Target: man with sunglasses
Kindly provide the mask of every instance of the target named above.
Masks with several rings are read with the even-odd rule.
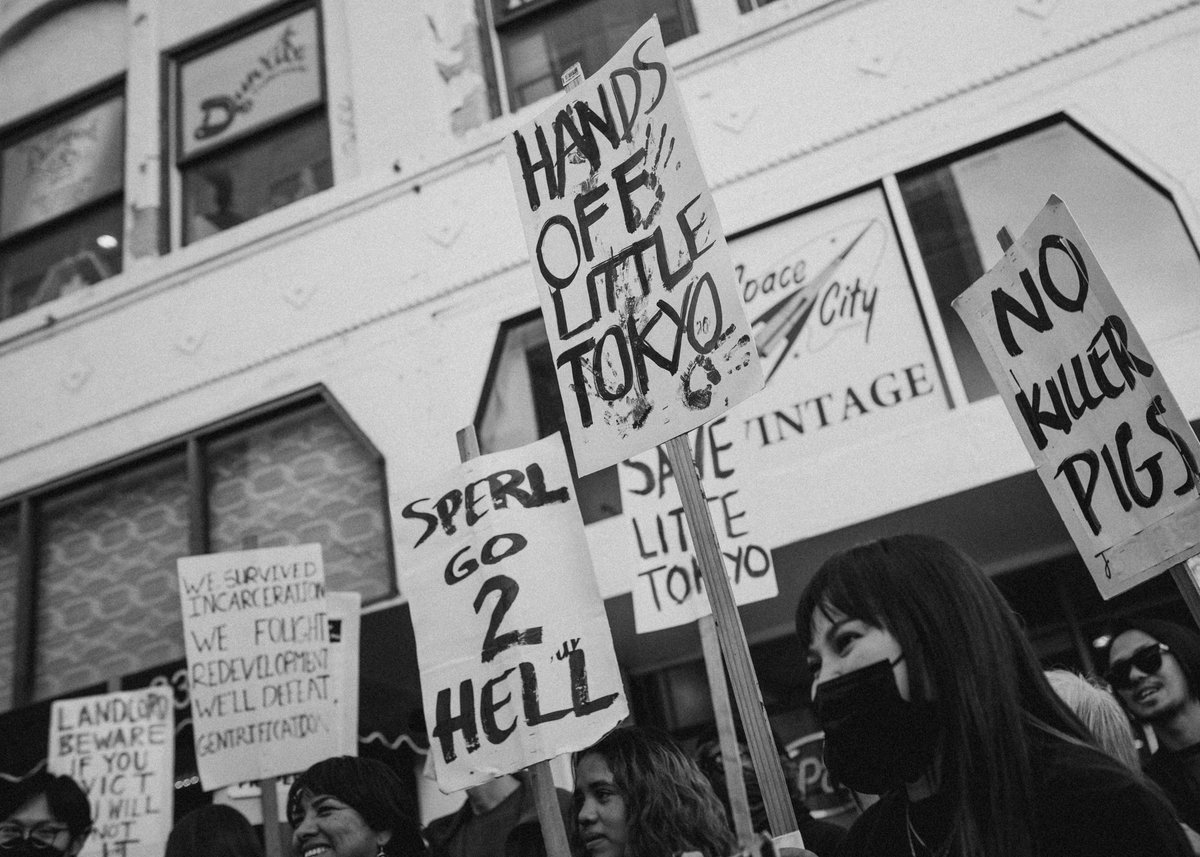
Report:
[[[85,793],[75,781],[66,776],[55,776],[41,771],[15,784],[0,783],[0,857],[75,857],[82,848],[92,827],[91,808]]]
[[[1109,668],[1105,677],[1133,718],[1153,728],[1159,746],[1146,767],[1146,774],[1166,792],[1183,822],[1195,830],[1200,830],[1200,674],[1200,634],[1172,623],[1148,619],[1131,623],[1113,638],[1109,651]]]

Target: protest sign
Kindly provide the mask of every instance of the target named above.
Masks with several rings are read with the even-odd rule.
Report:
[[[51,773],[69,776],[83,788],[89,799],[94,826],[80,857],[160,857],[173,824],[174,774],[174,710],[171,690],[162,686],[58,701],[52,705],[47,766]]]
[[[448,793],[590,745],[628,714],[606,616],[597,588],[561,438],[557,434],[528,446],[465,461],[417,492],[402,508],[398,538],[409,554],[400,564],[400,589],[409,600],[420,665],[423,700],[439,787]]]
[[[665,450],[657,448],[623,461],[619,471],[625,523],[638,555],[632,591],[636,631],[645,633],[688,623],[711,613],[698,560],[692,545],[678,488]],[[778,592],[770,550],[755,539],[744,505],[746,483],[745,446],[735,447],[732,428],[723,416],[694,432],[690,445],[704,481],[710,514],[714,517],[723,559],[737,605],[773,598]]]
[[[955,300],[954,305],[971,334],[1038,471],[1103,597],[1112,597],[1200,551],[1200,482],[1197,439],[1094,255],[1062,200],[1052,196],[1027,230],[992,269]]]
[[[657,23],[652,18],[602,68],[513,135],[506,149],[578,470],[588,474],[693,429],[751,395],[762,386],[761,366],[738,295],[729,253],[714,204],[698,160]]]
[[[181,558],[178,563],[185,640],[198,769],[205,789],[297,772],[338,752],[339,718],[331,673],[324,572],[319,544],[257,549]]]

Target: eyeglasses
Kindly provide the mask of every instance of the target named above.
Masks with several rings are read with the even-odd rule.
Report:
[[[68,827],[59,823],[51,822],[39,822],[29,827],[13,822],[0,823],[0,849],[6,849],[15,847],[26,839],[36,848],[52,848],[57,838],[62,834],[68,832]]]
[[[1129,658],[1111,663],[1109,668],[1105,675],[1105,679],[1113,688],[1118,689],[1128,688],[1132,686],[1131,670],[1135,667],[1144,674],[1149,675],[1157,673],[1162,665],[1162,655],[1171,651],[1167,645],[1160,643],[1156,643],[1133,652]]]

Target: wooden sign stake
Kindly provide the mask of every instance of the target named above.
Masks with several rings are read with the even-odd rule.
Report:
[[[739,844],[751,842],[754,833],[747,792],[741,762],[741,753],[737,743],[736,730],[726,682],[726,678],[712,614],[701,617],[698,621],[698,626],[717,727],[724,774],[732,812],[734,828]]]
[[[797,830],[795,815],[762,701],[758,683],[717,540],[715,530],[696,470],[686,433],[663,443],[676,480],[701,573],[711,606],[721,652],[727,669],[766,809],[773,836],[779,837]]]
[[[273,776],[261,779],[258,783],[260,790],[260,803],[263,820],[263,830],[265,857],[283,857],[284,853],[281,833],[279,827],[279,815],[277,789],[277,778]],[[242,550],[252,550],[258,547],[258,536],[248,535],[242,539]]]
[[[571,852],[557,796],[549,761],[542,761],[525,768],[529,775],[529,787],[532,789],[544,843],[548,857],[571,857]],[[465,462],[481,455],[474,425],[459,430],[456,435],[460,461]]]

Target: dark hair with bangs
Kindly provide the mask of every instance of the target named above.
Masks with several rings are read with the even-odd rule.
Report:
[[[391,831],[392,836],[382,849],[386,855],[416,855],[425,853],[425,846],[416,823],[412,820],[404,804],[406,788],[399,776],[391,767],[376,759],[342,756],[328,758],[311,766],[294,781],[290,788],[287,803],[287,817],[293,828],[299,827],[304,815],[302,799],[306,794],[310,796],[328,795],[353,808],[374,832]]]
[[[683,851],[699,851],[707,857],[723,857],[734,852],[735,844],[724,808],[708,780],[693,760],[667,735],[658,731],[630,725],[618,727],[592,746],[574,754],[574,766],[587,755],[596,754],[604,759],[625,802],[627,825],[627,839],[624,857],[658,857]],[[576,804],[571,837],[577,847],[581,847]]]
[[[797,633],[805,649],[812,643],[812,620],[818,609],[827,617],[858,619],[894,635],[905,657],[913,696],[932,703],[942,733],[936,787],[952,799],[951,853],[1001,857],[1026,857],[1035,853],[1028,822],[1034,815],[1031,728],[1044,739],[1093,744],[1084,726],[1051,689],[1015,615],[995,585],[972,560],[947,543],[929,536],[900,535],[857,546],[828,558],[800,597],[796,617]]]
[[[249,821],[242,813],[230,806],[222,804],[212,804],[199,807],[184,815],[173,827],[168,837],[164,857],[262,857],[263,850]]]
[[[92,827],[91,805],[81,786],[69,776],[50,774],[43,769],[32,775],[4,788],[0,795],[0,821],[7,819],[32,800],[41,795],[45,796],[48,809],[55,819],[66,825],[72,840],[88,833]]]

